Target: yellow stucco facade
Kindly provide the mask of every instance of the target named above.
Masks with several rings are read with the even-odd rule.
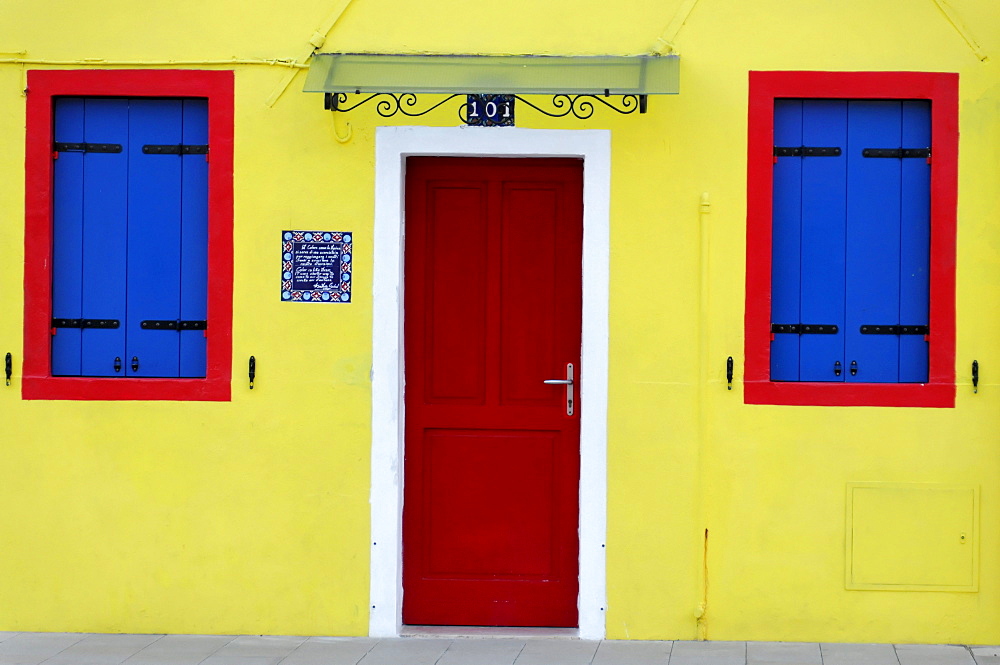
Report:
[[[335,115],[323,110],[321,95],[301,93],[305,72],[288,66],[313,51],[308,41],[332,22],[321,51],[386,53],[637,54],[672,47],[681,57],[681,94],[650,97],[648,114],[622,116],[599,109],[590,120],[552,119],[524,110],[517,115],[518,127],[610,130],[611,151],[605,635],[610,638],[996,643],[1000,638],[1000,183],[1000,23],[992,0],[767,1],[701,0],[470,3],[363,0],[283,4],[213,0],[159,4],[16,1],[0,6],[0,352],[13,354],[12,384],[0,388],[0,510],[0,630],[360,635],[369,633],[370,581],[375,136],[378,125],[459,125],[451,106],[416,119],[381,118],[370,109]],[[744,404],[742,383],[746,265],[748,72],[755,70],[956,72],[959,76],[955,408],[781,406]],[[147,68],[232,70],[235,74],[232,377],[231,401],[22,400],[20,364],[24,345],[25,185],[25,88],[29,69]],[[280,229],[317,227],[354,232],[354,280],[351,304],[299,305],[280,302],[276,241]],[[848,565],[877,572],[912,557],[917,577],[946,581],[942,588],[849,588]],[[964,550],[890,526],[918,510],[943,533],[962,532]],[[863,527],[888,534],[851,550]],[[735,358],[735,381],[727,391],[724,362]],[[251,392],[245,371],[251,354],[258,364]],[[970,383],[973,359],[982,368],[977,394]],[[947,487],[969,492],[969,502],[946,493]],[[945,491],[941,502],[913,490]]]

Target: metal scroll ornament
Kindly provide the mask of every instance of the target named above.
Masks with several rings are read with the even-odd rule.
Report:
[[[624,115],[633,113],[638,110],[641,114],[646,112],[646,95],[625,95],[613,98],[609,95],[604,96],[588,94],[573,95],[563,94],[557,94],[552,97],[551,104],[551,110],[546,110],[519,96],[514,96],[520,101],[541,113],[550,117],[560,118],[570,115],[582,120],[589,119],[595,112],[595,102],[620,114]],[[621,100],[616,104],[611,100],[615,99]]]
[[[418,110],[418,96],[413,93],[372,93],[353,104],[347,106],[348,98],[348,93],[327,93],[325,97],[327,110],[346,112],[353,110],[366,104],[371,101],[376,100],[375,107],[377,113],[382,117],[388,118],[400,114],[411,117],[423,116],[455,98],[461,95],[453,94],[426,109]],[[355,93],[360,97],[360,93]]]
[[[360,100],[349,103],[349,94],[340,92],[325,94],[325,106],[327,110],[347,112],[374,101],[376,111],[381,117],[388,118],[400,114],[410,117],[417,117],[425,115],[458,97],[466,98],[465,102],[458,105],[458,117],[463,123],[470,124],[498,125],[514,123],[477,122],[475,118],[470,118],[471,101],[473,97],[500,97],[452,94],[425,108],[420,107],[418,95],[414,93],[354,93]],[[519,95],[505,95],[504,97],[521,103],[548,117],[559,118],[570,116],[583,120],[591,118],[597,108],[607,108],[620,114],[645,113],[647,108],[647,95],[636,95],[555,94],[547,105],[542,106]]]

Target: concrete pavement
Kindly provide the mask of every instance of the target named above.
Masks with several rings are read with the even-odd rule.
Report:
[[[774,642],[592,641],[563,637],[406,637],[393,639],[324,637],[101,634],[0,632],[0,665],[450,665],[1000,665],[1000,646],[855,644],[786,643]]]

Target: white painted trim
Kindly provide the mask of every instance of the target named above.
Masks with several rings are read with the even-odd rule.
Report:
[[[580,567],[579,632],[582,639],[602,639],[605,634],[606,585],[605,550],[607,491],[607,426],[610,185],[610,132],[606,130],[548,130],[505,128],[378,127],[375,145],[375,216],[374,225],[371,503],[370,636],[391,637],[400,635],[402,598],[403,362],[403,270],[404,178],[405,158],[412,155],[471,156],[580,157],[584,159],[583,316],[581,372],[585,378],[581,385]]]

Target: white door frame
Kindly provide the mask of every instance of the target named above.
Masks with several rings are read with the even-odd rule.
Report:
[[[403,242],[406,157],[414,155],[504,157],[579,157],[584,160],[583,213],[583,307],[582,311],[580,483],[579,637],[589,640],[605,637],[606,591],[605,548],[607,491],[606,462],[607,430],[610,167],[610,130],[551,130],[508,128],[377,127],[375,145],[375,211],[373,247],[373,323],[370,604],[369,634],[378,638],[400,635],[402,602],[402,528],[404,424],[403,403]]]

